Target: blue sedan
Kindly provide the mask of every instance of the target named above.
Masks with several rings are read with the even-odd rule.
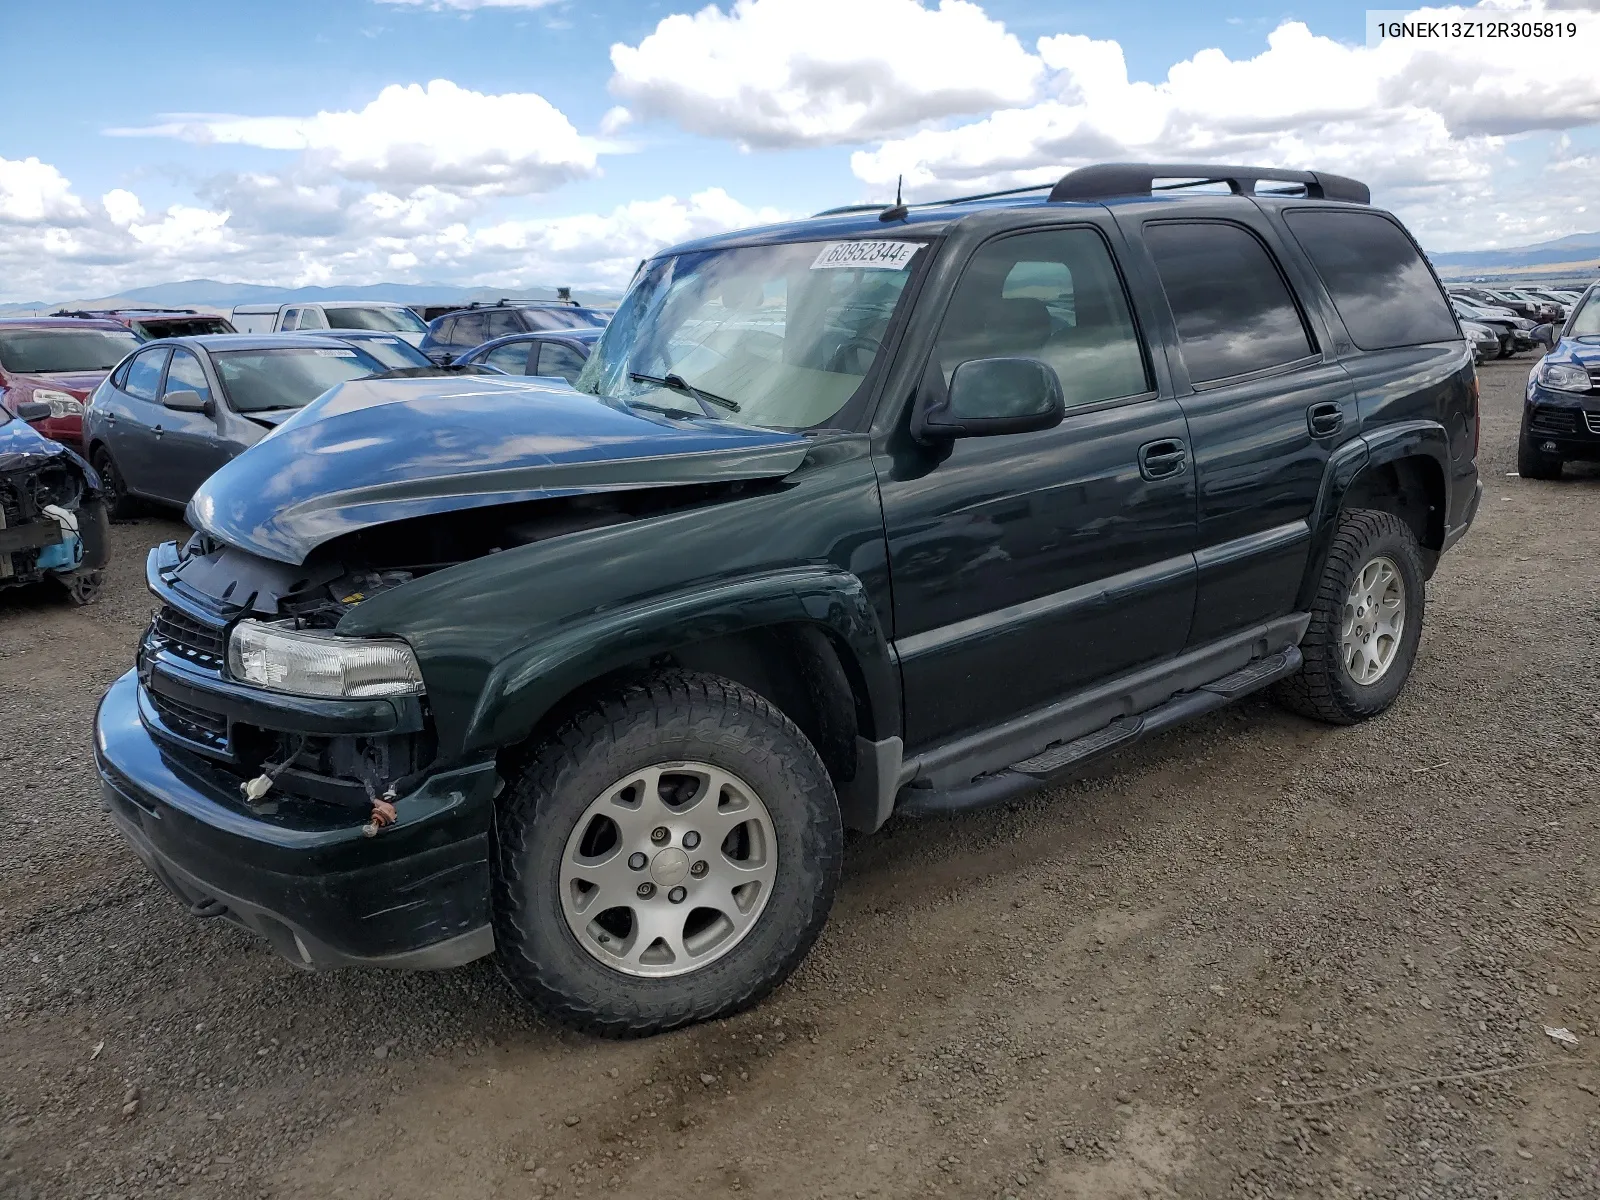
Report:
[[[492,340],[467,351],[455,360],[458,365],[479,363],[498,368],[508,374],[532,376],[561,380],[569,384],[574,383],[604,329],[590,328],[531,334],[516,334]]]
[[[1576,460],[1600,462],[1600,282],[1591,285],[1573,307],[1558,337],[1552,325],[1541,325],[1532,332],[1549,350],[1529,374],[1518,451],[1518,472],[1523,478],[1557,479],[1564,462]]]

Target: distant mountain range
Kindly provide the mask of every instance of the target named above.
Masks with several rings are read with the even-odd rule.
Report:
[[[1576,234],[1531,245],[1490,250],[1430,253],[1429,257],[1440,273],[1453,276],[1477,273],[1507,274],[1512,273],[1569,273],[1590,278],[1600,274],[1600,232]]]
[[[63,309],[94,309],[148,307],[189,307],[224,310],[246,303],[283,303],[328,300],[378,300],[412,304],[446,304],[496,300],[502,298],[555,299],[554,287],[484,287],[468,288],[451,285],[386,283],[359,286],[287,288],[199,279],[129,289],[114,296],[85,299],[0,304],[0,315],[29,315]],[[576,289],[574,298],[591,303],[610,303],[620,298],[618,293],[601,290]]]

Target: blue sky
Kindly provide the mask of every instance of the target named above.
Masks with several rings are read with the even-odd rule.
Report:
[[[0,83],[0,215],[0,299],[84,297],[195,273],[276,283],[412,280],[611,283],[661,239],[885,194],[903,172],[918,196],[1035,179],[1095,157],[1194,156],[1195,146],[1372,176],[1376,191],[1439,249],[1504,244],[1600,227],[1577,201],[1595,183],[1600,39],[1563,47],[1552,69],[1549,48],[1428,47],[1380,56],[1365,49],[1365,10],[1348,5],[1043,4],[1028,0],[812,0],[724,0],[716,26],[684,24],[701,6],[668,2],[488,0],[280,0],[272,5],[168,2],[159,13],[107,0],[0,6],[0,45],[11,47]],[[430,114],[409,145],[411,118],[373,104],[389,86],[451,83],[403,112]],[[1445,85],[1486,68],[1503,76],[1500,96]],[[308,135],[301,124],[321,113],[355,115]],[[277,118],[276,126],[216,123],[226,117]],[[614,44],[637,51],[626,70],[611,60]],[[1105,67],[1119,51],[1127,77]]]

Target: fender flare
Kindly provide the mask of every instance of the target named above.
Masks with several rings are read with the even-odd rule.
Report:
[[[1448,431],[1438,421],[1418,420],[1397,423],[1346,441],[1333,451],[1327,463],[1310,523],[1311,544],[1297,601],[1299,611],[1306,611],[1312,604],[1346,496],[1369,469],[1406,458],[1425,457],[1435,461],[1446,484],[1445,512],[1449,512],[1450,442]]]
[[[864,683],[868,708],[877,738],[900,733],[900,697],[896,664],[865,586],[857,576],[828,566],[808,566],[756,575],[583,616],[534,641],[502,660],[490,673],[468,722],[463,751],[492,750],[525,740],[537,724],[562,698],[589,682],[634,663],[694,642],[781,624],[807,624],[828,633],[854,660],[855,673]]]

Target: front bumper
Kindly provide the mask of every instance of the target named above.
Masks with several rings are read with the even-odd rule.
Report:
[[[351,965],[428,969],[454,967],[490,952],[488,841],[491,806],[498,779],[493,760],[435,774],[396,803],[398,821],[370,838],[363,834],[364,815],[287,802],[276,811],[252,810],[238,793],[236,780],[196,755],[165,752],[141,722],[138,673],[130,671],[114,683],[100,703],[95,726],[95,749],[104,805],[122,836],[156,876],[198,916],[224,916],[261,935],[283,956],[307,969]]]
[[[1600,461],[1600,391],[1585,393],[1557,391],[1531,381],[1525,403],[1522,429],[1532,446],[1541,452],[1569,459]]]

